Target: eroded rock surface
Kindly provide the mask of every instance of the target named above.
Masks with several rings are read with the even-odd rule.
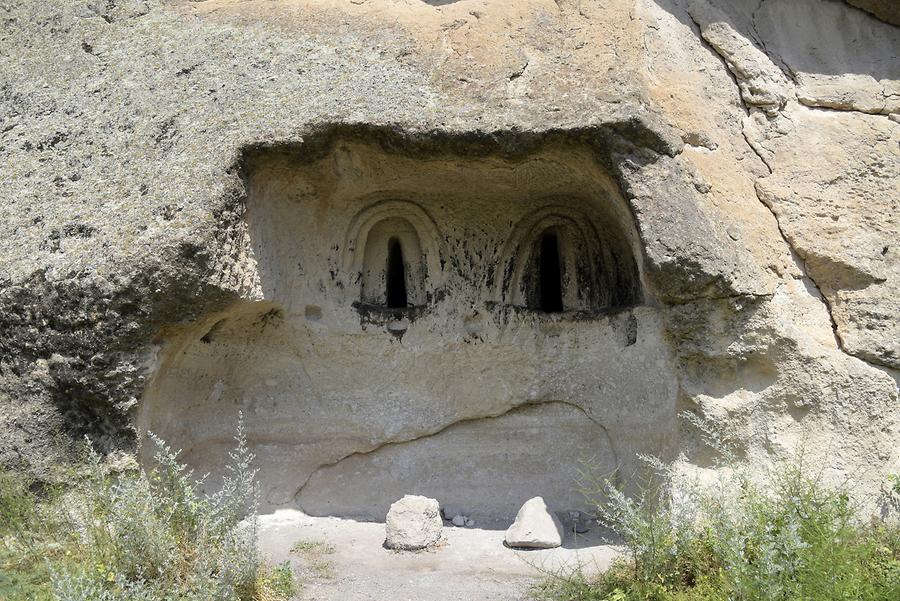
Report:
[[[620,0],[605,3],[463,0],[454,3],[232,0],[63,1],[11,3],[0,12],[0,195],[0,461],[43,471],[66,454],[63,442],[89,434],[104,450],[133,448],[139,434],[150,428],[185,450],[185,459],[201,473],[219,465],[241,409],[258,458],[266,502],[345,514],[376,512],[417,482],[427,494],[499,517],[515,510],[522,498],[453,499],[454,478],[439,479],[432,465],[461,465],[473,491],[508,467],[510,481],[545,484],[553,510],[575,509],[575,496],[562,493],[573,453],[631,474],[637,452],[682,457],[685,469],[709,466],[712,455],[678,412],[694,411],[736,442],[747,461],[765,463],[803,448],[819,457],[827,478],[850,478],[860,495],[875,494],[885,473],[900,471],[898,210],[898,31],[891,3],[811,0]],[[378,493],[351,503],[360,481]],[[402,273],[403,295],[390,285]],[[555,298],[541,292],[557,280]]]
[[[618,463],[609,435],[578,407],[558,402],[547,402],[514,410],[495,418],[485,418],[460,423],[431,436],[404,443],[389,444],[369,453],[357,454],[314,472],[297,495],[297,502],[309,513],[316,515],[342,515],[373,520],[391,502],[390,491],[403,490],[438,498],[443,507],[465,507],[464,515],[454,511],[444,514],[448,519],[474,517],[481,526],[504,527],[513,519],[518,505],[538,488],[552,507],[572,509],[581,507],[584,502],[573,485],[584,467],[580,461],[591,457],[594,461],[593,468],[604,474],[613,473]],[[356,499],[364,499],[368,506],[361,506]]]

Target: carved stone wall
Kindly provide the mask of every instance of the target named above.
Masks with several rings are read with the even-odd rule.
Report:
[[[47,478],[85,435],[102,451],[131,450],[146,427],[158,429],[200,469],[219,465],[240,409],[245,413],[262,466],[268,503],[299,503],[318,512],[377,514],[387,493],[413,484],[464,491],[485,514],[503,514],[530,483],[539,482],[565,507],[575,501],[569,480],[577,446],[627,477],[637,451],[680,453],[679,469],[706,474],[715,460],[700,431],[675,415],[689,412],[732,441],[748,464],[764,467],[806,449],[829,481],[848,482],[864,507],[883,510],[885,474],[900,472],[900,263],[898,259],[900,162],[897,2],[889,0],[611,0],[606,2],[465,0],[456,2],[307,0],[59,0],[5,3],[0,23],[0,331],[0,462]],[[479,483],[502,482],[508,496]]]
[[[641,293],[640,243],[627,205],[588,147],[551,147],[516,160],[447,155],[423,158],[388,153],[363,143],[340,141],[321,159],[306,164],[276,152],[258,154],[247,167],[247,250],[256,279],[248,298],[163,337],[154,377],[142,403],[140,424],[186,450],[185,458],[198,472],[215,471],[240,410],[245,414],[250,440],[262,464],[265,502],[275,505],[297,502],[307,512],[377,519],[404,493],[430,495],[484,519],[510,520],[524,500],[539,493],[560,510],[582,507],[575,484],[582,459],[602,473],[633,473],[636,453],[670,454],[675,446],[677,381],[653,293]],[[548,229],[558,237],[558,265],[543,277],[558,277],[562,305],[550,312],[527,298],[541,269],[534,256]],[[402,245],[408,304],[388,306],[391,246]]]

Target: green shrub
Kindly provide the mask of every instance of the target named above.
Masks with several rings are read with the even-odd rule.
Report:
[[[256,601],[281,601],[292,598],[298,591],[298,589],[290,562],[284,562],[270,568],[264,567],[258,574],[256,586]]]
[[[22,474],[4,470],[0,470],[0,535],[14,535],[27,531],[31,525],[35,522],[36,504],[34,497],[30,492],[32,482]]]
[[[886,521],[863,523],[845,487],[825,486],[801,457],[762,476],[734,466],[733,456],[723,453],[731,467],[720,466],[726,475],[709,484],[689,483],[655,460],[647,459],[659,474],[656,485],[630,497],[606,479],[585,478],[586,489],[596,509],[599,522],[620,536],[625,556],[604,573],[588,577],[582,570],[552,575],[533,591],[537,599],[582,601],[897,601],[900,597],[900,524]]]
[[[55,487],[41,487],[29,477],[13,471],[0,470],[0,599],[13,601],[26,600],[48,600],[52,598],[49,582],[48,559],[61,564],[68,563],[70,555],[64,543],[66,536],[55,537],[55,533],[65,532],[56,513],[50,509],[53,500],[59,497],[59,489]]]
[[[256,495],[252,457],[239,424],[236,449],[230,455],[230,463],[220,491],[209,497],[200,496],[192,473],[177,461],[177,455],[162,440],[150,435],[155,448],[155,467],[113,474],[93,451],[88,453],[86,473],[71,490],[38,498],[26,484],[7,474],[0,478],[0,509],[4,518],[4,537],[10,574],[26,575],[36,583],[30,588],[17,587],[3,598],[16,599],[57,599],[61,601],[202,601],[284,601],[296,592],[291,566],[265,567],[257,551]],[[0,598],[4,591],[0,580]]]

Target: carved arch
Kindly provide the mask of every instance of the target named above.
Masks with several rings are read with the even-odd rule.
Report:
[[[494,278],[493,296],[495,301],[505,305],[538,309],[536,287],[539,283],[539,252],[542,238],[549,233],[558,238],[563,310],[593,312],[614,308],[633,306],[641,301],[640,280],[636,262],[624,233],[612,227],[599,228],[582,210],[561,204],[553,204],[538,209],[520,220],[501,249],[497,273]]]
[[[342,262],[346,272],[356,274],[355,280],[359,285],[359,298],[363,304],[388,307],[389,264],[392,260],[392,249],[401,249],[405,279],[405,292],[409,306],[419,306],[427,304],[437,290],[444,286],[444,275],[442,267],[442,240],[439,228],[431,216],[420,206],[412,201],[400,200],[381,200],[363,209],[351,220],[347,231]]]

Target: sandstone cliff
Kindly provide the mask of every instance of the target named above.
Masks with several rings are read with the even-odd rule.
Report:
[[[572,434],[573,454],[585,446],[622,466],[639,450],[685,456],[685,467],[708,465],[700,434],[675,415],[693,410],[738,442],[748,460],[765,462],[804,447],[832,477],[852,477],[862,491],[875,492],[885,473],[900,471],[900,217],[900,32],[892,3],[813,0],[524,0],[516,3],[485,0],[205,0],[37,0],[0,6],[0,350],[0,462],[42,469],[59,458],[59,441],[88,434],[105,449],[132,449],[140,430],[149,427],[181,443],[201,466],[211,465],[238,408],[245,408],[258,453],[271,469],[269,501],[329,508],[351,489],[331,488],[343,473],[381,473],[509,432],[511,441],[546,424]],[[585,212],[625,255],[633,252],[642,300],[624,311],[547,324],[495,310],[506,298],[489,271],[501,263],[517,194],[570,199],[582,193],[607,200]],[[379,193],[421,198],[435,224],[434,263],[433,312],[394,337],[352,312],[353,263],[339,263],[343,247],[357,198]],[[493,446],[482,464],[500,474],[504,459]],[[469,201],[440,204],[460,191]]]

